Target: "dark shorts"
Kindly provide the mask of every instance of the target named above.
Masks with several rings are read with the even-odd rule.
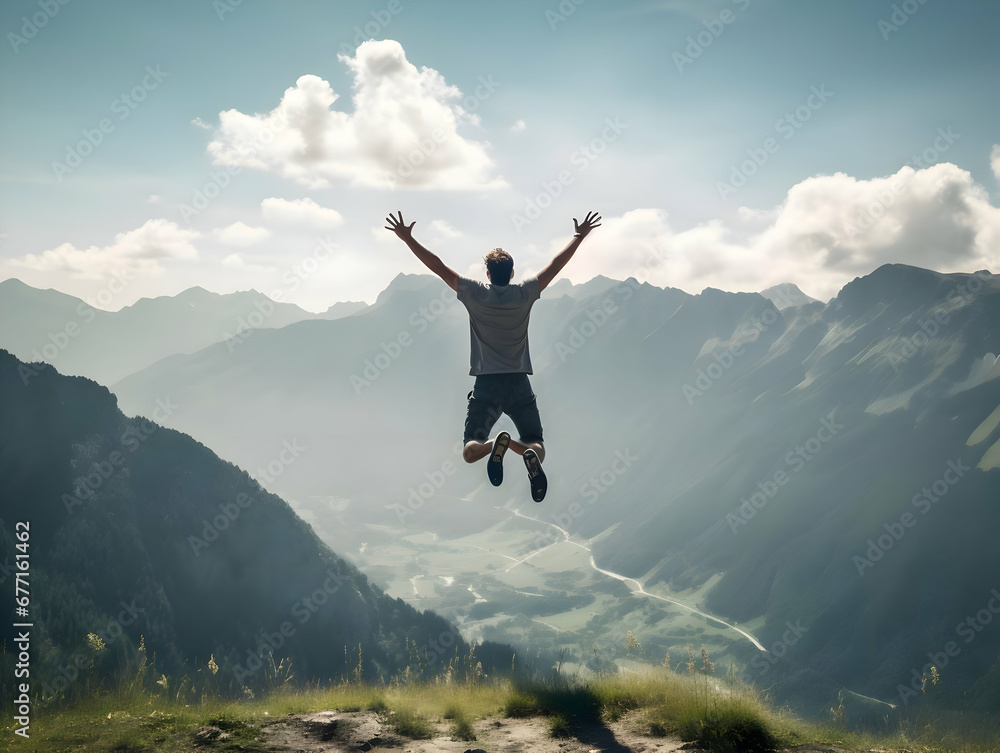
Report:
[[[522,444],[539,443],[543,441],[542,428],[535,397],[525,372],[478,375],[473,389],[469,394],[467,415],[465,425],[464,441],[487,441],[492,427],[504,412],[511,418],[519,434],[519,440]]]

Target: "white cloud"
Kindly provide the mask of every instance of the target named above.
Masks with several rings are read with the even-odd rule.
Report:
[[[1000,210],[990,204],[985,190],[973,182],[970,174],[947,162],[921,170],[905,167],[892,176],[862,181],[842,173],[810,178],[792,187],[781,205],[769,210],[742,209],[730,225],[717,219],[677,233],[670,225],[663,209],[637,209],[616,217],[606,217],[564,271],[576,283],[600,273],[620,279],[633,276],[653,283],[698,292],[707,286],[731,290],[755,291],[782,282],[794,282],[811,295],[827,300],[854,277],[867,274],[885,263],[902,263],[943,271],[969,271],[996,266],[994,255],[1000,241]],[[567,236],[553,241],[549,253],[560,250],[568,240]]]
[[[526,124],[523,119],[519,119],[509,128],[513,132],[520,132],[526,130]]]
[[[990,162],[993,173],[997,180],[1000,181],[1000,144],[993,146],[991,153]]]
[[[147,197],[146,203],[151,205],[158,204],[162,202],[162,197],[154,194]]]
[[[461,232],[445,221],[443,220],[433,220],[429,225],[431,231],[441,238],[446,239],[456,238],[461,236]]]
[[[458,134],[459,126],[477,121],[459,105],[462,95],[457,87],[448,85],[439,71],[426,67],[419,69],[407,60],[402,46],[394,40],[368,41],[358,46],[354,58],[338,54],[338,59],[349,67],[354,77],[353,113],[330,109],[339,97],[326,80],[314,75],[303,75],[284,94],[279,104],[269,113],[249,115],[235,110],[220,112],[220,126],[208,148],[215,164],[244,166],[269,171],[311,188],[328,186],[331,180],[375,187],[401,187],[427,189],[483,189],[507,186],[503,179],[495,176],[495,164],[488,152],[488,143],[469,140]]]
[[[200,128],[207,130],[211,130],[212,126],[204,121],[200,117],[196,117],[190,121],[190,123]]]
[[[845,282],[887,263],[904,263],[942,271],[973,270],[988,266],[1000,237],[1000,210],[990,204],[986,191],[973,182],[970,173],[946,162],[919,170],[904,166],[896,175],[862,181],[842,173],[810,178],[791,188],[774,224],[755,240],[754,246],[763,259],[780,259],[786,273],[830,278],[823,287],[833,293],[834,280]]]
[[[262,216],[267,220],[274,222],[296,224],[303,224],[316,229],[329,229],[342,224],[343,219],[339,212],[331,208],[322,207],[310,198],[291,200],[274,197],[264,199],[261,203]]]
[[[81,250],[69,243],[64,243],[53,249],[37,254],[28,254],[22,259],[11,260],[12,265],[41,271],[68,273],[72,276],[87,278],[99,278],[120,273],[160,271],[160,261],[196,258],[199,252],[190,242],[201,235],[197,231],[180,228],[175,222],[164,219],[152,219],[137,229],[117,234],[113,243],[104,247],[93,246]]]
[[[270,231],[262,227],[250,227],[240,220],[228,226],[212,231],[213,236],[223,244],[233,246],[246,246],[256,244],[270,237]]]
[[[661,257],[665,256],[665,250],[673,235],[667,221],[667,214],[663,209],[643,208],[630,211],[619,217],[603,217],[601,227],[595,228],[564,270],[567,276],[576,282],[584,282],[599,274],[625,279],[630,276],[640,277],[639,270],[652,270],[662,266]],[[549,255],[554,255],[570,241],[572,236],[572,226],[568,221],[565,235],[553,242]],[[548,263],[548,258],[544,258],[543,265]]]

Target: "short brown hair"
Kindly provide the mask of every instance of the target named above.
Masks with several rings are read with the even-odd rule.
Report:
[[[502,285],[508,284],[512,273],[513,263],[512,257],[505,251],[501,248],[494,248],[484,256],[484,262],[490,274],[490,279],[493,284]]]

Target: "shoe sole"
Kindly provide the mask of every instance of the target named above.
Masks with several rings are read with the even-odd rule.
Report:
[[[503,471],[502,460],[509,446],[510,440],[510,435],[506,432],[502,432],[496,437],[487,465],[487,472],[489,479],[494,486],[500,486],[503,479]]]
[[[541,502],[544,498],[547,490],[547,479],[535,451],[529,449],[524,451],[523,455],[523,459],[528,472],[532,498],[537,503]]]

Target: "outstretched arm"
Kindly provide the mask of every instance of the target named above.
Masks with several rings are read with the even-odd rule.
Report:
[[[600,226],[601,217],[595,212],[588,212],[583,222],[578,223],[573,217],[575,231],[573,239],[549,264],[538,276],[541,291],[547,287],[572,257],[583,240],[593,229]]]
[[[450,288],[457,291],[458,275],[443,263],[439,257],[424,247],[412,237],[412,229],[415,223],[411,222],[408,226],[404,223],[400,210],[397,217],[390,214],[386,219],[389,224],[384,226],[395,233],[400,239],[404,241],[417,258],[435,274],[439,276]]]

